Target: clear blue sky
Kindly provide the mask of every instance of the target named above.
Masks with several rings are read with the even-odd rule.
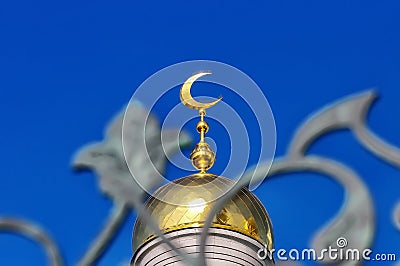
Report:
[[[156,71],[171,64],[194,59],[209,59],[228,63],[246,72],[264,91],[275,115],[277,130],[277,155],[283,154],[297,126],[311,113],[324,105],[347,95],[374,87],[382,97],[371,110],[368,120],[370,128],[393,145],[400,146],[400,125],[397,118],[400,113],[400,1],[393,1],[242,1],[66,1],[38,1],[17,0],[1,2],[0,7],[0,81],[1,101],[0,108],[1,132],[0,214],[27,218],[43,225],[54,237],[62,249],[69,265],[77,262],[101,227],[112,204],[98,192],[96,177],[91,173],[76,175],[70,169],[71,156],[80,147],[88,142],[101,139],[104,125],[129,100],[132,93],[145,79]],[[277,246],[306,247],[312,234],[337,212],[343,200],[342,188],[332,181],[313,174],[301,174],[277,178],[259,188],[257,192],[271,214],[274,225]],[[399,199],[400,172],[364,151],[349,132],[342,132],[323,139],[313,146],[312,152],[328,156],[347,163],[360,174],[370,189],[376,205],[379,229],[375,247],[388,252],[400,247],[400,234],[392,227],[390,217],[393,207]],[[28,241],[12,236],[0,234],[0,265],[44,265],[45,258],[41,250]],[[132,215],[100,265],[115,265],[131,256],[130,246],[131,232],[135,216]],[[171,177],[179,172],[169,171]],[[160,106],[159,116],[165,111]]]

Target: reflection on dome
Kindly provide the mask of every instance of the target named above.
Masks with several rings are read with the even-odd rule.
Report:
[[[226,178],[217,176],[210,174],[195,174],[177,180],[158,189],[147,201],[145,205],[151,216],[158,225],[162,232],[166,233],[188,228],[197,228],[203,226],[214,203],[217,198],[233,186],[234,182]],[[213,220],[212,227],[231,230],[249,236],[266,245],[268,249],[273,249],[273,244],[272,225],[266,210],[254,194],[250,192],[247,188],[242,188],[222,209]],[[143,244],[153,239],[156,235],[147,225],[146,221],[139,216],[136,222],[133,237],[133,250],[134,252]],[[176,203],[171,205],[170,201]]]

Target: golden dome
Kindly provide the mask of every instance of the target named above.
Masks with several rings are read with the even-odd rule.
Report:
[[[146,201],[145,206],[151,216],[158,225],[160,229],[164,233],[186,228],[191,228],[202,227],[216,199],[233,186],[234,182],[229,179],[211,174],[201,174],[199,173],[176,180],[160,188]],[[247,188],[243,188],[234,196],[216,216],[213,221],[212,227],[227,229],[241,233],[251,237],[266,245],[270,251],[273,247],[272,225],[269,217],[264,207],[254,194],[250,192]],[[156,237],[156,234],[148,226],[145,220],[139,215],[135,225],[133,236],[133,250],[134,252],[143,244]]]

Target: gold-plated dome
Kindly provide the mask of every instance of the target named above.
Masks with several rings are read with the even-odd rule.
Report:
[[[207,173],[208,174],[195,174],[174,181],[160,188],[149,198],[145,204],[146,208],[161,230],[165,233],[187,228],[197,228],[203,226],[213,205],[218,197],[231,188],[234,184],[232,180]],[[254,194],[250,192],[247,188],[243,188],[237,193],[213,219],[212,227],[227,229],[241,233],[251,237],[266,245],[270,251],[273,247],[273,242],[272,227],[270,219],[264,207]],[[133,250],[134,252],[143,244],[157,236],[148,226],[145,220],[139,216],[135,225],[133,236]]]

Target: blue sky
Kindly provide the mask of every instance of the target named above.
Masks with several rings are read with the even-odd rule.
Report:
[[[109,119],[127,103],[134,91],[147,77],[166,66],[187,60],[202,59],[216,60],[235,66],[249,75],[264,90],[275,116],[277,131],[277,155],[283,155],[296,129],[309,114],[342,97],[374,87],[381,97],[371,110],[367,123],[372,131],[399,148],[400,80],[400,1],[207,1],[203,2],[175,1],[35,1],[17,0],[0,3],[0,44],[1,138],[0,215],[23,217],[39,223],[52,234],[62,249],[69,266],[78,261],[104,222],[112,203],[98,192],[96,176],[90,173],[77,175],[70,170],[71,157],[77,149],[88,142],[102,139],[103,129]],[[267,206],[274,224],[277,246],[306,247],[313,233],[338,211],[343,200],[343,189],[332,181],[313,174],[301,174],[275,178],[255,192]],[[369,187],[377,209],[378,232],[375,247],[388,253],[400,245],[400,235],[391,224],[390,216],[394,205],[399,200],[398,189],[400,182],[398,169],[380,161],[363,149],[348,131],[321,138],[310,151],[345,162],[358,172]],[[0,234],[0,265],[44,265],[45,258],[41,250],[29,241],[5,234]],[[99,265],[114,265],[130,257],[131,233],[135,216],[131,215],[115,242]],[[169,110],[161,106],[153,112],[161,118]],[[167,173],[172,178],[182,172],[172,169]]]

